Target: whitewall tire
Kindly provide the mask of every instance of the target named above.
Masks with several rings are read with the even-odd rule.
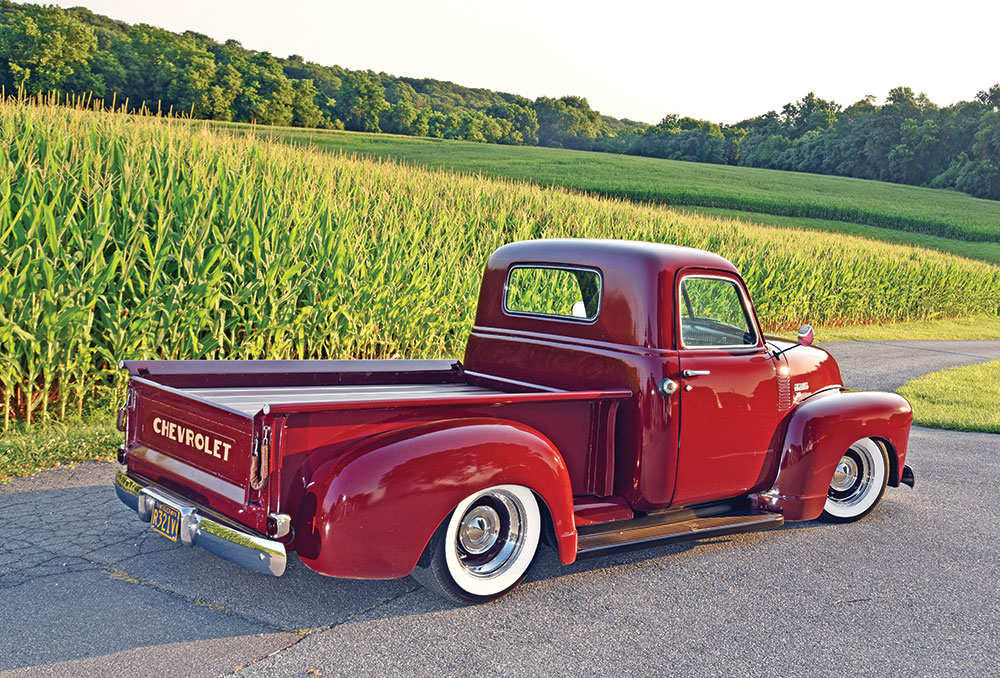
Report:
[[[851,522],[861,519],[873,510],[883,496],[888,480],[889,464],[888,455],[884,447],[871,438],[865,438],[856,442],[846,451],[837,465],[828,492],[827,498],[821,518],[830,522]]]
[[[537,551],[542,523],[538,502],[532,490],[519,485],[499,485],[474,493],[462,501],[436,531],[412,576],[427,588],[453,600],[465,603],[488,602],[508,593],[522,581]]]

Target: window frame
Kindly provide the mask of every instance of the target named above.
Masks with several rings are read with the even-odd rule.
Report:
[[[677,329],[677,342],[680,350],[702,351],[723,350],[752,350],[761,348],[763,337],[757,322],[750,299],[741,281],[736,277],[719,273],[701,272],[681,273],[677,279],[675,300]],[[683,334],[683,314],[682,285],[688,279],[711,279],[720,280],[730,284],[737,290],[743,313],[749,328],[755,333],[755,343],[749,344],[714,345],[710,346],[688,346],[684,343]]]
[[[603,300],[605,285],[602,272],[596,268],[546,263],[516,263],[509,268],[504,283],[502,297],[502,312],[507,316],[569,322],[577,324],[592,325],[598,321],[603,307]],[[581,318],[573,316],[514,310],[509,308],[507,303],[512,274],[518,269],[549,269],[570,272],[574,271],[597,274],[599,285],[597,309],[593,317]]]

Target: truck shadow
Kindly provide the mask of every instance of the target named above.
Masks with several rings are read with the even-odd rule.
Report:
[[[252,573],[202,550],[177,545],[156,534],[116,499],[111,483],[114,467],[110,464],[95,464],[74,475],[74,483],[50,482],[70,475],[49,475],[21,481],[0,490],[0,618],[21,620],[12,633],[0,634],[0,670],[39,665],[116,653],[135,648],[293,630],[322,628],[439,612],[464,618],[489,618],[493,606],[463,608],[424,591],[410,578],[382,581],[332,579],[316,575],[292,555],[285,576],[274,578]],[[616,578],[636,574],[624,569],[654,567],[680,559],[698,548],[747,549],[748,545],[729,542],[779,537],[760,534],[663,545],[561,565],[553,547],[542,547],[522,590],[498,603],[519,610],[526,606],[544,608],[555,598],[572,601],[580,577],[606,577],[608,588],[614,587]],[[39,628],[47,629],[46,637],[74,638],[82,627],[90,630],[80,642],[42,642],[34,633]],[[789,524],[775,531],[814,529],[823,523]]]

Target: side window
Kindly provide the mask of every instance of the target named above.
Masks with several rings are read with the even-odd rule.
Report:
[[[734,282],[719,278],[687,277],[682,280],[680,287],[681,331],[682,345],[686,347],[747,346],[757,345],[757,338],[737,286]]]
[[[515,266],[509,273],[504,301],[505,310],[512,313],[556,317],[589,321],[596,319],[600,308],[602,285],[599,273],[591,269],[548,267]]]

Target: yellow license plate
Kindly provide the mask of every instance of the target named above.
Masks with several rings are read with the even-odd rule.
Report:
[[[158,503],[154,505],[151,517],[151,526],[153,530],[168,538],[173,541],[178,542],[180,518],[180,511],[173,507]]]

